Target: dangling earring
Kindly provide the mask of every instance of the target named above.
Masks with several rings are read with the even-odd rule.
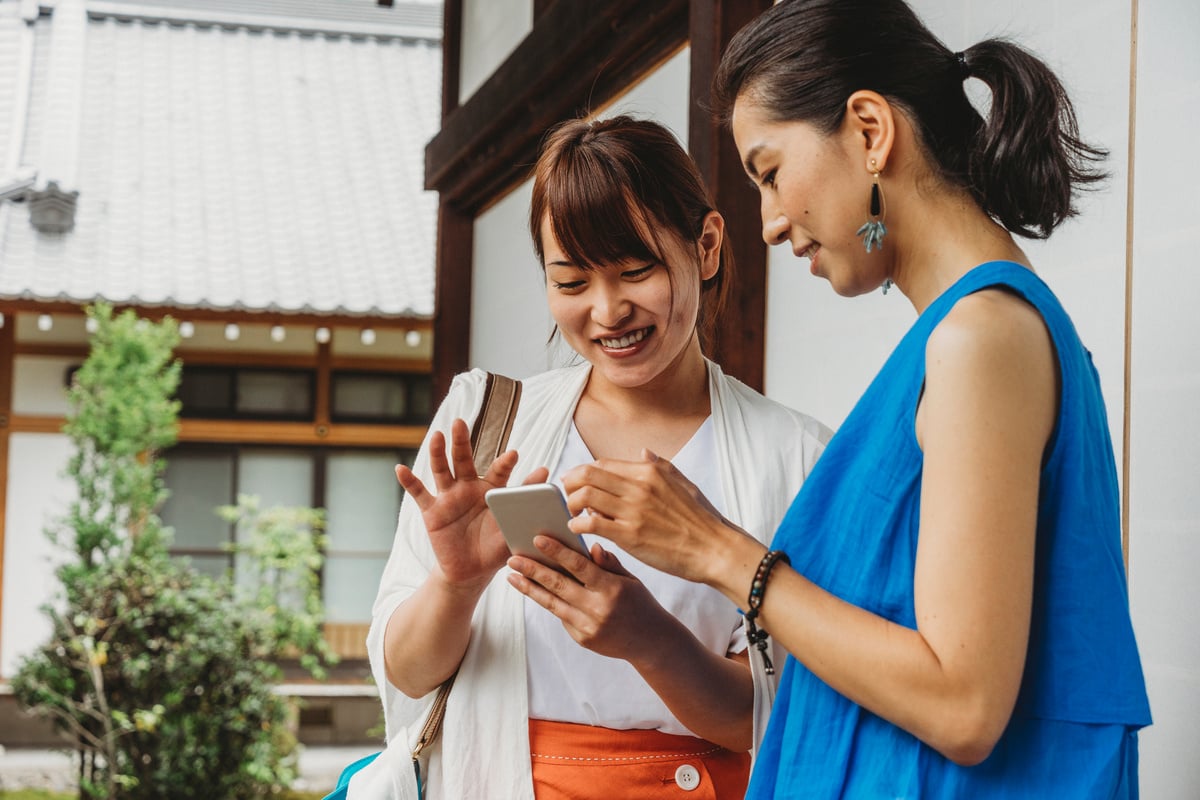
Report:
[[[882,249],[882,240],[888,231],[883,222],[883,200],[879,180],[880,173],[876,168],[876,160],[872,158],[869,163],[873,178],[870,197],[870,218],[857,230],[856,235],[863,237],[866,252],[870,253],[873,248]]]

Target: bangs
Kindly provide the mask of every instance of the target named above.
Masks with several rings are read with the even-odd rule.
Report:
[[[651,218],[652,210],[641,209],[638,202],[624,187],[640,185],[646,177],[627,174],[619,158],[613,158],[593,148],[577,148],[564,154],[560,177],[547,187],[545,213],[549,215],[553,234],[563,252],[574,265],[589,269],[629,261],[663,262],[664,252],[654,232],[659,223]]]

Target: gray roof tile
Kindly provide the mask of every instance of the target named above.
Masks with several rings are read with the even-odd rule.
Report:
[[[80,192],[74,230],[59,237],[37,232],[23,207],[6,204],[0,214],[0,298],[84,301],[97,298],[151,305],[390,316],[432,316],[436,193],[423,191],[423,147],[437,130],[440,98],[440,45],[428,39],[262,30],[97,16],[93,9],[87,27],[76,187]],[[52,17],[38,21],[39,36],[24,162],[35,166],[46,124],[47,53]],[[0,15],[0,64],[13,57],[4,18]],[[0,126],[11,102],[0,78]],[[39,186],[55,176],[39,175]]]

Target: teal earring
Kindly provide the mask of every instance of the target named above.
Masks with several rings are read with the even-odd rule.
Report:
[[[856,232],[857,236],[863,237],[866,252],[870,253],[874,249],[882,249],[882,241],[887,232],[886,228],[883,222],[883,200],[879,180],[880,173],[876,168],[876,159],[871,159],[869,165],[872,171],[873,179],[870,196],[870,217]]]

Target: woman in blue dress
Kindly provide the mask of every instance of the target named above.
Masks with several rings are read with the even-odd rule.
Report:
[[[1064,88],[1044,63],[1012,42],[987,39],[957,54],[944,47],[901,0],[784,0],[741,31],[725,53],[714,87],[715,104],[729,122],[747,173],[760,190],[764,239],[786,243],[843,297],[893,287],[911,302],[919,316],[834,437],[782,523],[769,550],[714,513],[669,463],[646,451],[641,461],[599,460],[565,476],[578,530],[605,536],[654,567],[718,588],[789,654],[747,796],[754,798],[1136,798],[1138,730],[1151,719],[1127,602],[1114,457],[1097,374],[1065,311],[1012,236],[1044,238],[1072,214],[1075,192],[1103,177],[1097,166],[1105,154],[1082,141]],[[985,115],[973,108],[963,89],[968,77],[986,83],[992,97]],[[553,556],[561,549],[545,538],[538,541]]]

